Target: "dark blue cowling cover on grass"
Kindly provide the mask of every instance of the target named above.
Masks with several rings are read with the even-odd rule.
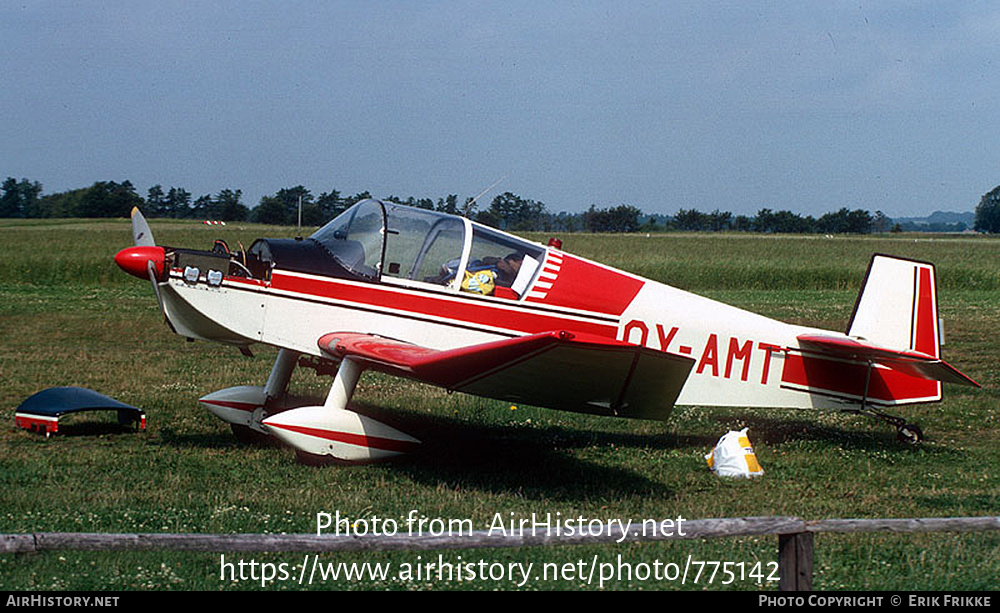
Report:
[[[145,414],[142,410],[91,390],[78,387],[57,387],[43,390],[34,394],[21,403],[16,412],[19,417],[29,418],[33,416],[58,419],[64,415],[85,411],[104,410],[114,410],[118,412],[118,423],[123,426],[135,423],[140,430],[145,428]]]

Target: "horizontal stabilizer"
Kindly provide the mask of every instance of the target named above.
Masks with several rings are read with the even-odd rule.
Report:
[[[694,363],[693,359],[602,337],[558,331],[554,331],[447,350],[437,350],[362,333],[334,333],[323,336],[318,343],[321,350],[338,360],[350,356],[369,368],[407,377],[456,391],[550,408],[600,414],[666,420]]]
[[[796,337],[804,350],[812,350],[836,357],[856,361],[869,361],[918,378],[979,387],[979,384],[944,361],[919,351],[889,349],[852,338],[814,334],[807,334]]]

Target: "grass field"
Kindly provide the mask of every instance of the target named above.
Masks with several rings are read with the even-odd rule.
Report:
[[[518,406],[456,394],[370,373],[364,374],[353,403],[425,441],[421,453],[398,462],[368,466],[312,468],[296,464],[289,449],[245,446],[234,439],[226,426],[196,405],[200,395],[237,384],[263,385],[276,352],[261,347],[253,360],[220,345],[184,342],[164,325],[150,286],[118,271],[110,258],[132,241],[127,221],[0,221],[0,402],[9,425],[0,431],[0,531],[313,533],[318,511],[356,518],[405,518],[412,509],[429,518],[471,520],[476,529],[486,529],[497,512],[506,518],[558,512],[563,517],[646,519],[792,515],[807,519],[866,517],[932,517],[1000,515],[1000,351],[995,340],[1000,324],[1000,241],[971,237],[843,237],[727,235],[571,235],[563,237],[565,250],[782,320],[839,330],[844,329],[871,253],[891,253],[936,263],[948,361],[983,385],[983,390],[946,385],[943,403],[906,408],[906,416],[921,425],[928,440],[914,448],[896,442],[894,429],[874,420],[848,414],[679,408],[666,423],[608,419]],[[817,535],[814,588],[859,590],[996,589],[1000,575],[1000,533],[904,535]],[[219,554],[58,552],[24,557],[0,554],[0,589],[254,589],[261,582],[220,580]],[[767,564],[777,559],[776,537],[650,544],[440,552],[448,562],[576,564],[578,560],[679,563],[687,559]],[[14,408],[39,389],[62,385],[86,386],[147,410],[149,426],[143,434],[122,433],[88,415],[51,439],[13,428]],[[720,480],[707,470],[703,457],[726,430],[746,426],[766,475],[753,481]],[[235,247],[258,236],[290,236],[288,228],[218,227],[154,220],[151,225],[160,244],[207,248],[219,236]],[[364,581],[326,580],[314,589],[518,589],[517,581],[399,577]],[[605,583],[604,589],[775,589],[777,584],[752,581],[687,585],[636,578]],[[323,562],[384,562],[400,567],[437,558],[438,552],[322,555]],[[325,396],[330,380],[299,369],[291,384],[295,393]],[[598,589],[576,576],[527,582],[522,589]],[[243,557],[295,567],[303,562],[300,555],[267,554]],[[294,582],[267,582],[266,589],[300,589]]]

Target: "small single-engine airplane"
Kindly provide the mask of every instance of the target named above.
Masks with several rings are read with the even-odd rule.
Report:
[[[901,439],[915,441],[923,437],[918,427],[880,411],[885,407],[941,400],[942,382],[978,385],[941,359],[935,273],[932,264],[882,255],[874,256],[845,334],[783,323],[563,252],[555,238],[544,246],[456,216],[370,199],[356,204],[305,239],[257,239],[247,250],[233,251],[221,240],[209,252],[155,245],[149,226],[137,208],[131,213],[135,246],[120,251],[114,259],[126,272],[151,281],[169,328],[183,337],[231,343],[247,354],[251,344],[262,343],[280,349],[265,386],[236,386],[208,394],[199,401],[243,436],[273,435],[297,450],[301,460],[371,461],[411,451],[419,440],[347,407],[362,371],[370,369],[476,395],[544,407],[619,417],[666,420],[675,404],[844,410],[872,414],[897,427]],[[286,392],[297,364],[335,375],[328,397],[322,406],[307,406]]]

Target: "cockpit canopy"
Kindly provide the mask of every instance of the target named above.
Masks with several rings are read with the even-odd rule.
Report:
[[[384,207],[377,200],[365,200],[358,203],[325,225],[307,239],[318,244],[335,260],[348,271],[372,279],[378,279],[383,254],[385,217]]]
[[[250,247],[250,254],[270,263],[273,267],[320,275],[374,282],[400,282],[407,285],[427,284],[482,294],[518,298],[533,279],[544,257],[544,247],[456,216],[370,199],[359,202],[304,240],[262,239]]]

